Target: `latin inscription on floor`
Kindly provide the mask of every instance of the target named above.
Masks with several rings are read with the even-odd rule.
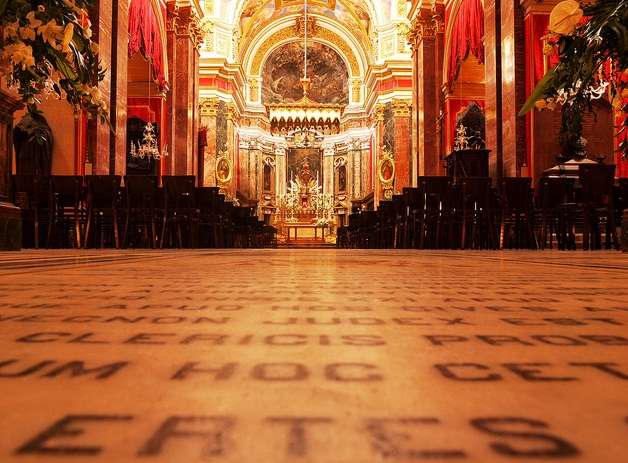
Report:
[[[348,463],[436,461],[487,462],[578,461],[614,463],[628,462],[628,261],[620,253],[487,253],[290,250],[272,251],[149,253],[105,253],[74,263],[54,264],[55,255],[28,253],[6,259],[13,264],[0,270],[0,462],[301,462]]]

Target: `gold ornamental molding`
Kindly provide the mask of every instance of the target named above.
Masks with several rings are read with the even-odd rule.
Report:
[[[380,123],[384,121],[384,119],[385,105],[381,103],[378,103],[375,108],[375,109],[374,113],[376,122]]]
[[[226,150],[220,152],[218,157],[216,161],[215,174],[217,183],[220,190],[223,195],[225,192],[231,182],[233,174],[233,170],[232,165],[228,152]]]
[[[279,30],[266,39],[262,45],[257,50],[253,58],[251,68],[251,75],[261,75],[261,67],[266,56],[271,49],[283,42],[291,39],[300,40],[296,25],[292,26]],[[360,67],[354,52],[338,34],[322,27],[318,26],[315,30],[312,38],[327,42],[333,45],[346,59],[350,67],[351,75],[355,77],[360,75]]]
[[[378,168],[377,170],[379,179],[383,189],[383,195],[385,199],[390,200],[393,196],[393,186],[395,174],[395,162],[390,151],[384,148],[382,156],[378,163]]]
[[[216,116],[218,107],[219,100],[216,98],[204,98],[199,101],[200,116]]]
[[[394,117],[410,117],[410,110],[411,106],[409,101],[403,100],[392,100],[392,109]]]
[[[437,32],[441,33],[444,32],[444,27],[443,14],[435,8],[431,9],[432,10],[424,9],[420,10],[413,20],[407,34],[407,40],[414,49],[419,44],[420,44],[423,38],[433,38]]]

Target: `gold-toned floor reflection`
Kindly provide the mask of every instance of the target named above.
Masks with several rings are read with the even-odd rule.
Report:
[[[0,254],[0,462],[309,462],[336,463],[440,461],[505,462],[561,461],[628,462],[628,260],[623,253],[445,252],[317,250],[162,251],[30,251]]]

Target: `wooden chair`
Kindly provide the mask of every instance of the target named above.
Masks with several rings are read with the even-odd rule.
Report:
[[[460,238],[462,249],[494,249],[498,246],[496,234],[494,215],[491,198],[491,179],[488,177],[468,177],[461,180],[462,205],[459,217],[462,225]]]
[[[452,225],[451,220],[452,204],[451,199],[452,185],[452,181],[451,177],[443,176],[420,176],[418,180],[418,205],[419,209],[415,215],[415,227],[417,231],[417,245],[419,249],[432,248],[441,248],[450,246],[451,237],[448,233]]]
[[[120,246],[119,231],[118,217],[119,219],[121,177],[116,175],[95,175],[86,177],[87,185],[87,224],[85,230],[84,247],[88,247],[91,238],[96,244],[96,236],[99,236],[100,247],[103,248],[106,242],[112,242],[117,250]],[[113,230],[113,236],[109,235],[109,230]]]
[[[614,195],[614,181],[615,165],[593,164],[582,164],[579,168],[579,178],[582,189],[582,195],[579,207],[583,215],[583,249],[601,249],[601,232],[604,225],[605,237],[605,248],[610,249],[612,245],[619,250],[619,244],[615,222]]]
[[[160,247],[162,248],[170,237],[170,244],[175,244],[179,247],[196,247],[198,234],[198,229],[199,211],[195,205],[195,176],[162,176],[164,195],[164,203]],[[186,241],[183,240],[183,232],[186,231]]]
[[[534,230],[534,209],[533,196],[531,186],[531,178],[527,177],[506,177],[501,179],[500,184],[500,208],[501,212],[500,239],[500,248],[517,248],[515,249],[527,248],[538,249],[538,244]]]
[[[538,208],[540,215],[540,249],[545,249],[549,242],[549,247],[553,248],[553,237],[556,237],[558,249],[575,249],[575,229],[574,225],[576,205],[574,191],[575,179],[559,177],[542,177],[539,183]]]
[[[63,247],[67,244],[71,244],[73,247],[80,248],[82,244],[82,236],[83,226],[85,222],[85,211],[83,197],[83,179],[79,176],[52,176],[50,183],[50,203],[51,207],[50,222],[48,233],[48,247]]]
[[[47,236],[47,229],[50,225],[49,221],[50,217],[50,181],[48,177],[42,177],[31,175],[14,175],[12,178],[12,200],[21,210],[23,225],[23,247],[27,248],[30,247],[39,248],[42,240],[42,236]]]
[[[154,248],[157,244],[157,224],[156,216],[158,212],[158,193],[157,178],[154,176],[136,175],[127,175],[125,178],[125,223],[123,233],[123,247],[128,247],[130,243],[135,246],[140,244],[145,247]]]
[[[199,219],[199,246],[215,248],[224,247],[223,233],[224,225],[223,211],[224,207],[221,203],[219,191],[218,187],[198,187],[195,192],[196,198],[196,204],[200,214]]]

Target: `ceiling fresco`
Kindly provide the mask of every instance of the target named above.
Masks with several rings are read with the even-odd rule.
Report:
[[[262,100],[263,104],[295,102],[303,97],[303,91],[300,80],[303,75],[304,59],[304,53],[303,44],[299,42],[290,42],[279,47],[272,52],[264,64],[262,72]],[[314,43],[308,46],[308,76],[311,80],[311,86],[308,96],[311,100],[321,103],[348,104],[349,100],[348,73],[345,63],[335,50],[321,43]]]
[[[276,20],[290,15],[302,13],[304,8],[304,1],[277,2],[270,0],[250,0],[245,4],[239,19],[239,29],[242,37],[253,36],[269,24]],[[326,17],[353,31],[368,35],[373,25],[373,21],[367,7],[362,0],[344,0],[333,3],[333,8],[326,2],[316,2],[308,3],[308,12],[313,15]]]

